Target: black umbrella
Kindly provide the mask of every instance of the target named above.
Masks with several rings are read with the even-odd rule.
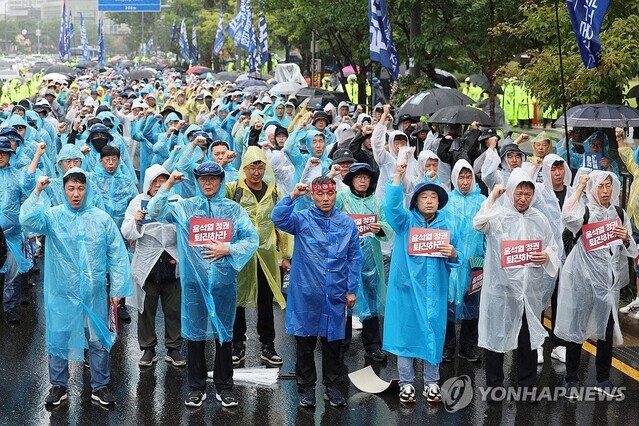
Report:
[[[48,67],[46,70],[44,74],[57,73],[69,75],[72,75],[76,72],[70,67],[65,65],[59,64]]]
[[[339,104],[339,101],[331,92],[320,95],[312,96],[307,98],[307,109],[312,108],[319,104],[323,107],[330,103],[336,106]]]
[[[460,86],[459,82],[455,76],[449,72],[435,68],[435,76],[433,79],[434,83],[440,86],[453,88],[454,90]]]
[[[315,96],[319,96],[330,93],[329,91],[323,89],[312,87],[304,87],[300,89],[295,93],[295,97],[300,101],[301,101],[309,97]]]
[[[443,108],[431,115],[428,120],[429,123],[440,124],[470,124],[475,121],[478,121],[481,126],[490,127],[494,127],[495,125],[492,119],[484,112],[475,108],[460,105]]]
[[[89,60],[80,60],[75,67],[84,69],[96,67],[94,66],[98,65],[97,62]]]
[[[478,87],[482,88],[485,92],[490,92],[490,83],[487,77],[483,74],[474,74],[469,76],[470,81],[476,83]],[[504,94],[503,90],[499,84],[495,83],[495,94]]]
[[[220,72],[215,75],[216,80],[235,82],[235,81],[240,74],[235,72]]]
[[[250,80],[245,80],[241,82],[236,84],[237,87],[243,88],[253,86],[258,86],[263,87],[263,90],[267,90],[269,86],[267,82],[262,80],[248,79]]]
[[[273,76],[265,73],[257,72],[252,72],[247,75],[250,79],[251,79],[267,81],[273,78]]]
[[[424,116],[429,115],[443,108],[458,105],[467,105],[475,103],[472,99],[457,90],[448,88],[434,88],[416,94],[407,99],[400,108],[399,115],[408,114],[414,117]]]
[[[211,68],[205,67],[201,68],[200,68],[195,71],[194,74],[199,75],[201,75],[209,73],[214,73],[214,72]]]
[[[627,93],[625,97],[630,99],[631,98],[635,98],[639,97],[639,85],[635,85],[637,86],[632,87]]]
[[[128,81],[135,80],[149,79],[154,78],[156,74],[153,70],[145,68],[141,68],[139,69],[135,69],[129,72],[129,73],[126,77]]]
[[[598,104],[588,104],[580,105],[570,108],[566,113],[568,127],[596,127],[605,128],[628,127],[639,123],[639,111],[633,108],[621,105],[607,104],[602,103]],[[555,125],[564,127],[564,119],[562,115],[555,123]]]

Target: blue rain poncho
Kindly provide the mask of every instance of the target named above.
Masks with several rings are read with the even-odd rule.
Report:
[[[381,249],[381,242],[386,242],[393,234],[392,227],[387,223],[379,202],[373,194],[363,197],[359,197],[352,193],[351,189],[347,187],[345,191],[340,191],[336,203],[336,207],[346,214],[356,214],[377,215],[377,220],[384,232],[383,236],[377,235],[360,238],[360,245],[362,253],[362,265],[356,301],[353,309],[355,313],[362,320],[383,315],[386,289],[384,267]]]
[[[31,194],[20,209],[20,221],[28,232],[45,236],[44,293],[47,350],[49,354],[68,360],[82,360],[87,347],[85,329],[89,329],[90,341],[98,340],[106,350],[110,350],[116,339],[116,333],[109,330],[107,303],[107,271],[110,278],[110,297],[127,297],[133,294],[132,279],[128,254],[119,230],[109,215],[91,204],[91,187],[87,186],[83,205],[75,211],[68,203],[52,207],[46,197]],[[78,168],[72,168],[66,173],[87,173]]]
[[[452,223],[443,211],[438,211],[432,222],[427,223],[415,206],[409,210],[403,207],[403,185],[394,185],[388,182],[382,207],[386,215],[386,219],[395,232],[395,240],[392,253],[388,285],[384,326],[383,349],[398,356],[423,359],[434,365],[441,363],[447,320],[447,298],[450,269],[459,267],[465,260],[460,248],[460,243]],[[448,258],[413,256],[408,254],[410,228],[424,228],[450,230],[450,244],[457,249],[457,261],[453,262]]]
[[[540,314],[543,310],[544,286],[544,272],[552,277],[556,276],[560,266],[560,261],[552,230],[545,216],[533,206],[521,214],[513,205],[513,195],[517,186],[524,181],[533,183],[531,177],[519,167],[510,174],[506,187],[505,200],[501,204],[490,195],[484,202],[473,220],[473,227],[486,235],[486,253],[484,265],[483,287],[481,293],[478,332],[478,346],[496,352],[503,353],[516,349],[523,316],[525,311],[529,330],[531,349],[535,350],[542,346],[547,333],[540,321]],[[529,266],[501,268],[501,242],[506,240],[542,240],[542,250],[546,252],[549,259],[542,267]],[[535,203],[536,193],[531,204]]]
[[[330,341],[341,340],[345,337],[346,314],[346,294],[357,294],[362,261],[358,230],[353,220],[334,207],[329,217],[313,204],[306,210],[294,211],[298,199],[292,201],[289,195],[278,203],[271,214],[272,220],[279,229],[294,235],[294,247],[287,302],[285,331],[289,334],[306,337],[311,336],[325,337]]]
[[[601,131],[596,131],[583,142],[583,148],[585,152],[590,152],[590,143],[596,138],[602,139],[602,157],[606,157],[610,164],[612,170],[617,176],[620,179],[619,169],[617,164],[611,157],[609,153],[609,143],[607,135]],[[572,142],[570,138],[569,145],[570,165],[574,170],[584,166],[584,154],[580,154],[573,151]],[[566,160],[568,154],[564,141],[559,141],[556,147],[557,154],[563,159]],[[634,158],[639,159],[639,155]]]
[[[182,290],[182,302],[181,307],[182,317],[181,328],[183,337],[189,340],[199,341],[217,339],[222,343],[232,341],[237,298],[236,281],[237,274],[253,256],[259,245],[259,240],[253,224],[245,211],[239,204],[225,198],[225,183],[222,179],[220,189],[212,199],[206,199],[196,181],[197,196],[168,204],[168,198],[173,194],[161,187],[147,206],[148,214],[162,222],[176,224],[179,257],[178,261]],[[227,244],[231,254],[211,263],[201,255],[201,247],[189,246],[189,221],[194,217],[232,220],[232,242]]]
[[[131,263],[135,293],[133,298],[127,298],[127,304],[134,307],[141,313],[143,312],[145,295],[144,286],[149,274],[164,251],[168,252],[175,260],[179,257],[177,245],[176,229],[175,225],[162,223],[154,220],[150,217],[145,218],[153,221],[147,223],[137,224],[135,217],[137,211],[142,209],[142,202],[147,203],[151,198],[149,191],[154,180],[161,175],[170,175],[161,165],[154,165],[146,170],[143,192],[132,199],[127,208],[121,228],[122,235],[126,240],[135,241],[135,249]],[[175,202],[181,198],[176,195],[169,197],[169,202]]]
[[[32,266],[31,261],[26,258],[22,249],[24,238],[22,227],[19,222],[19,216],[21,199],[26,195],[20,182],[20,173],[12,164],[16,154],[11,154],[9,165],[0,169],[0,224],[5,236],[8,249],[12,254],[17,263],[19,272],[22,273],[27,272]],[[8,266],[5,261],[5,265],[0,265],[0,273],[4,273]]]
[[[623,244],[586,252],[583,236],[579,238],[566,260],[560,276],[557,305],[557,315],[554,333],[557,337],[570,342],[581,343],[592,337],[602,340],[606,338],[605,331],[611,313],[614,321],[614,335],[619,345],[623,344],[623,337],[619,326],[618,307],[620,290],[629,283],[628,258],[635,259],[637,255],[637,246],[632,236],[630,217],[626,212],[622,224],[628,231],[630,237],[628,247]],[[593,223],[620,218],[612,201],[608,208],[602,207],[597,195],[597,189],[609,176],[612,181],[612,200],[618,199],[621,185],[614,173],[601,171],[592,171],[585,190],[588,201],[589,218],[588,223]],[[566,200],[562,212],[562,221],[568,230],[575,234],[581,229],[586,207],[582,197],[577,197],[575,192],[572,197]]]
[[[101,163],[96,165],[95,171],[92,176],[99,191],[102,196],[106,212],[113,218],[119,228],[121,227],[127,207],[130,201],[139,193],[137,189],[136,184],[123,170],[123,164],[120,163],[113,174],[108,173],[104,168]]]
[[[484,235],[473,228],[472,220],[480,208],[486,197],[481,194],[480,189],[476,183],[472,167],[467,161],[462,159],[457,161],[454,166],[451,175],[451,182],[455,189],[449,193],[449,200],[444,209],[452,220],[461,245],[459,249],[464,253],[466,260],[457,268],[451,270],[449,282],[448,299],[448,321],[455,322],[479,318],[479,303],[481,291],[468,295],[471,281],[471,258],[484,258]],[[472,181],[470,193],[462,194],[457,186],[459,174],[463,168],[471,170]]]

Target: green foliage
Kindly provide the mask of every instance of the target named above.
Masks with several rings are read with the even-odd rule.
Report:
[[[429,89],[434,87],[433,81],[432,81],[427,77],[416,77],[409,75],[405,76],[400,76],[397,82],[393,86],[391,94],[391,104],[398,106],[402,105],[409,97],[415,94]]]

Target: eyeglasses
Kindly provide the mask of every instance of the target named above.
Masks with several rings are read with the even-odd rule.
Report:
[[[63,159],[65,160],[60,160],[61,163],[67,166],[71,165],[80,164],[81,164],[81,159]]]
[[[248,166],[247,169],[248,173],[252,174],[259,173],[264,173],[265,171],[265,166],[260,166],[256,167],[252,166]]]
[[[19,125],[15,125],[14,127],[13,125],[14,129],[19,130],[25,130],[26,128],[26,126]]]

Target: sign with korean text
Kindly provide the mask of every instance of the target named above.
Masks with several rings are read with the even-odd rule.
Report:
[[[119,12],[159,12],[161,9],[161,0],[98,0],[98,11]]]
[[[359,233],[359,237],[362,238],[369,236],[375,236],[374,232],[371,229],[369,224],[377,222],[377,215],[371,214],[372,215],[358,214],[349,214],[348,216],[352,218],[358,228]]]
[[[615,245],[622,244],[622,241],[611,232],[617,226],[622,226],[619,218],[611,220],[591,223],[583,225],[582,230],[582,234],[586,251],[591,251]]]
[[[467,294],[470,295],[477,292],[482,289],[483,283],[483,277],[484,273],[483,269],[478,269],[480,270],[475,270],[471,271],[471,281],[469,289]]]
[[[507,240],[501,242],[501,264],[503,268],[510,268],[528,265],[532,265],[532,254],[542,251],[542,240]]]
[[[215,240],[224,243],[231,242],[232,236],[232,221],[227,219],[193,218],[191,218],[189,226],[189,245],[196,246],[208,244],[212,244]]]
[[[589,168],[593,170],[599,170],[601,169],[600,164],[601,164],[602,154],[600,153],[596,153],[586,152],[584,155],[584,167]]]
[[[444,244],[450,244],[450,231],[446,230],[419,228],[410,228],[408,254],[416,256],[445,257],[440,251],[440,247]]]

